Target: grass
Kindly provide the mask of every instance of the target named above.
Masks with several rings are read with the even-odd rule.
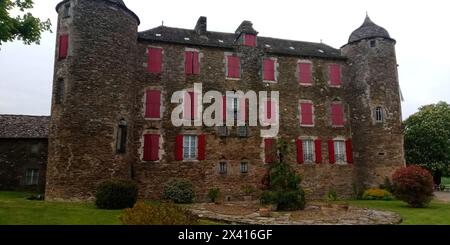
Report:
[[[0,224],[21,225],[104,225],[102,224],[114,225],[121,224],[119,218],[122,212],[121,210],[105,210],[97,209],[93,203],[67,203],[55,202],[31,201],[26,199],[30,194],[19,192],[0,192]]]
[[[34,201],[25,199],[32,194],[20,192],[0,192],[0,225],[121,225],[120,217],[123,210],[107,210],[97,209],[93,203],[72,203],[56,202]],[[202,225],[220,224],[220,223],[208,220],[200,219],[199,222]],[[149,204],[156,204],[156,202],[146,202]]]
[[[441,184],[450,185],[450,177],[441,177]]]
[[[401,215],[403,219],[402,224],[407,225],[450,225],[450,204],[436,201],[432,201],[430,205],[426,208],[409,208],[406,204],[402,202],[397,200],[391,201],[370,201],[366,200],[362,201],[358,200],[359,201],[348,201],[350,205],[359,207],[375,209],[392,211]]]

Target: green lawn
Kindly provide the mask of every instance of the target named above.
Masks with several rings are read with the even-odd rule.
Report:
[[[113,225],[117,224],[121,224],[119,218],[122,212],[121,210],[105,210],[97,209],[94,204],[80,203],[63,203],[53,202],[35,201],[25,200],[30,194],[15,192],[0,192],[0,224],[18,224],[36,225],[40,224],[47,225],[67,225],[71,224],[76,225],[96,225],[109,224]]]
[[[400,214],[403,218],[402,224],[413,225],[420,225],[418,224],[429,225],[433,224],[440,225],[450,225],[450,203],[445,203],[434,201],[426,208],[410,208],[404,203],[400,201],[361,201],[349,201],[350,205],[367,208],[392,211]]]
[[[441,180],[441,184],[450,185],[450,177],[442,177]]]

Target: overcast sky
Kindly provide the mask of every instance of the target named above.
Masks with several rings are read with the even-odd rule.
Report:
[[[165,0],[161,1],[125,0],[126,5],[141,18],[140,32],[160,25],[164,20],[164,25],[192,29],[200,15],[208,16],[208,29],[214,31],[233,32],[244,19],[252,21],[256,30],[263,36],[315,42],[323,42],[336,48],[340,47],[346,43],[351,32],[362,24],[366,11],[374,22],[388,30],[392,38],[398,40],[396,45],[399,68],[400,85],[404,96],[403,111],[404,118],[416,112],[421,105],[445,101],[450,102],[450,35],[450,23],[449,4],[447,0],[409,1],[377,0],[288,0],[261,0],[257,1],[231,0],[224,1],[202,0]],[[0,114],[50,115],[51,86],[53,74],[55,33],[44,33],[40,45],[27,46],[18,41],[13,43],[4,43],[0,48]],[[31,12],[42,19],[51,18],[54,31],[57,25],[55,7],[59,0],[35,0],[35,9]]]

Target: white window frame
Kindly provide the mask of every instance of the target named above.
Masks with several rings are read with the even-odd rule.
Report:
[[[183,160],[198,160],[198,137],[197,135],[189,134],[185,134],[187,135],[183,135]]]
[[[307,138],[309,139],[302,139],[303,156],[304,162],[305,163],[314,163],[315,161],[315,144],[314,139],[313,139]],[[306,155],[310,155],[311,157],[311,159],[307,159]],[[308,143],[310,143],[310,146],[308,146]],[[307,151],[310,150],[310,153]]]
[[[304,87],[313,86],[314,82],[313,69],[313,62],[311,60],[307,60],[301,59],[297,61],[297,73],[296,71],[297,80],[300,86],[306,86]],[[311,83],[305,83],[300,81],[300,76],[301,72],[300,68],[300,64],[306,64],[304,63],[311,64]]]
[[[278,58],[272,57],[265,57],[263,58],[262,67],[262,73],[263,83],[277,83],[278,81]],[[264,61],[265,59],[269,59],[273,61],[274,61],[274,80],[265,80],[264,77]]]
[[[249,162],[245,161],[241,161],[240,164],[240,173],[243,174],[247,174],[249,171]],[[243,167],[245,164],[245,168]],[[243,171],[244,170],[246,171]]]
[[[225,161],[220,161],[219,164],[219,174],[227,174],[227,162]]]
[[[338,164],[343,164],[343,165],[347,164],[346,153],[346,146],[345,139],[340,138],[336,138],[333,140],[334,152],[335,162]],[[338,144],[341,144],[342,142],[342,149],[338,147]]]
[[[375,109],[375,113],[374,118],[375,116],[375,121],[376,123],[380,123],[384,122],[384,110],[382,106],[377,106]]]
[[[228,80],[237,80],[235,81],[241,80],[243,71],[242,66],[242,62],[241,58],[242,58],[240,54],[228,52],[226,52],[224,53],[225,57],[225,79]],[[230,56],[238,57],[240,62],[239,65],[239,78],[229,77],[228,74],[228,61]]]
[[[299,100],[298,107],[299,114],[299,118],[300,126],[303,127],[314,127],[315,125],[315,111],[314,104],[312,100]],[[301,104],[304,103],[308,103],[312,105],[312,123],[311,125],[305,124],[302,123],[302,117]]]

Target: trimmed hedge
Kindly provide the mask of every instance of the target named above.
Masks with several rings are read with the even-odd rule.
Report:
[[[195,192],[194,192],[192,183],[190,181],[182,179],[173,179],[165,184],[164,189],[164,194],[163,192],[164,199],[172,201],[176,203],[192,203],[195,197]]]
[[[132,181],[126,180],[107,180],[97,186],[95,203],[98,208],[103,209],[116,209],[131,208],[136,203],[138,195],[138,188],[136,183]]]

